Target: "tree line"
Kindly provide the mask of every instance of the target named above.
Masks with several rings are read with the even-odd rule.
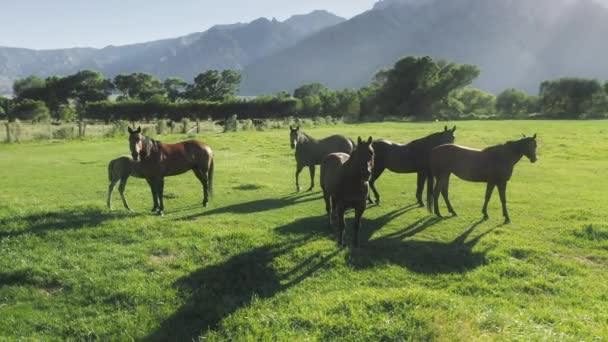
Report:
[[[608,112],[608,83],[586,78],[563,78],[541,82],[538,95],[532,96],[518,89],[507,89],[497,95],[469,87],[480,74],[478,66],[431,59],[431,57],[404,57],[391,68],[380,70],[368,85],[360,89],[332,90],[319,83],[301,85],[291,93],[284,91],[277,94],[246,99],[236,97],[241,81],[241,74],[232,70],[210,70],[197,75],[191,84],[179,78],[169,78],[163,81],[150,74],[144,73],[120,74],[110,80],[97,71],[85,70],[64,77],[52,76],[45,79],[33,76],[14,81],[12,99],[0,97],[0,119],[43,121],[49,120],[66,121],[90,119],[109,121],[120,120],[136,121],[163,118],[178,120],[185,117],[202,119],[211,118],[217,120],[236,114],[241,118],[277,118],[291,116],[310,117],[330,115],[352,121],[382,119],[386,117],[411,117],[417,120],[487,118],[528,118],[533,114],[538,117],[553,118],[605,117]]]

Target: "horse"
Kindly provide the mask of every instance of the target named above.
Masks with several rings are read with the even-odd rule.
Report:
[[[466,181],[487,183],[485,201],[482,209],[483,219],[488,221],[487,206],[492,194],[494,187],[498,187],[504,219],[504,224],[510,224],[510,219],[507,208],[506,191],[507,183],[511,178],[514,167],[524,155],[534,164],[537,160],[536,151],[537,145],[536,134],[532,137],[528,137],[515,141],[510,141],[503,144],[487,148],[481,151],[451,144],[439,146],[433,149],[430,156],[431,173],[436,178],[436,184],[433,192],[434,202],[434,212],[438,217],[442,217],[438,207],[438,197],[441,192],[449,211],[453,216],[457,216],[449,200],[448,188],[450,175],[453,174]]]
[[[331,153],[341,152],[350,155],[354,148],[354,142],[351,140],[341,135],[335,135],[319,140],[317,140],[300,130],[299,126],[294,128],[290,125],[290,144],[292,149],[295,149],[295,157],[297,164],[295,179],[296,179],[296,191],[300,192],[299,177],[302,170],[305,166],[309,167],[311,182],[310,186],[307,191],[311,191],[314,187],[315,166],[320,164],[325,156]]]
[[[344,214],[346,209],[355,208],[355,222],[353,228],[353,246],[358,248],[358,234],[361,224],[361,219],[366,207],[366,200],[369,192],[368,185],[374,162],[374,151],[372,145],[372,136],[365,142],[359,136],[357,146],[350,156],[345,153],[334,153],[327,155],[321,164],[321,185],[327,213],[329,226],[331,229],[333,221],[337,226],[335,231],[337,243],[343,247],[343,234],[345,227]]]
[[[107,198],[107,207],[112,211],[111,200],[112,193],[115,187],[116,183],[120,182],[118,189],[124,206],[127,210],[131,211],[127,201],[124,195],[124,193],[128,178],[131,176],[138,178],[144,178],[140,167],[141,165],[128,156],[124,156],[111,160],[108,165],[108,175],[110,183]]]
[[[373,147],[375,155],[374,167],[370,181],[370,187],[374,194],[376,204],[380,204],[380,196],[375,186],[376,181],[386,169],[396,173],[417,173],[417,185],[416,196],[417,202],[420,207],[424,207],[422,196],[425,180],[428,180],[427,191],[427,200],[431,198],[432,178],[429,169],[429,157],[431,150],[435,147],[440,145],[453,143],[455,139],[454,134],[456,130],[456,125],[451,129],[445,126],[444,131],[432,134],[424,138],[419,139],[406,144],[397,144],[384,140],[377,140],[373,142]],[[374,202],[371,198],[371,193],[368,199],[370,204]]]
[[[207,144],[194,140],[185,141],[173,144],[167,144],[144,136],[141,132],[141,127],[133,131],[129,126],[129,145],[134,160],[140,160],[142,175],[147,181],[151,189],[153,200],[153,207],[152,212],[156,212],[160,217],[164,215],[163,193],[164,189],[164,177],[178,175],[192,170],[201,183],[203,190],[203,206],[207,207],[209,196],[212,192],[214,165],[213,154],[212,150]]]

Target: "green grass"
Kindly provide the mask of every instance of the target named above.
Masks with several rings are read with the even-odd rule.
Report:
[[[377,184],[384,200],[380,207],[369,207],[364,216],[360,250],[338,249],[326,225],[320,192],[293,194],[295,162],[286,131],[250,132],[202,135],[198,138],[209,143],[216,153],[215,193],[208,209],[201,208],[202,191],[193,173],[166,179],[166,217],[150,216],[151,196],[144,180],[130,179],[126,194],[135,213],[124,212],[116,193],[113,212],[106,210],[107,161],[128,152],[127,139],[0,146],[0,340],[187,340],[200,337],[210,340],[519,340],[597,340],[608,339],[608,200],[608,122],[458,122],[457,143],[473,147],[484,147],[520,137],[522,133],[539,133],[538,163],[521,160],[507,189],[512,225],[503,226],[497,193],[491,201],[488,222],[480,222],[485,185],[452,180],[450,194],[459,218],[438,221],[423,209],[414,208],[415,175],[384,174]],[[316,138],[340,132],[354,138],[359,135],[405,142],[439,130],[444,124],[387,123],[329,126],[307,131]],[[352,212],[347,219],[347,242],[351,231]],[[308,173],[301,174],[302,187],[308,186]],[[175,135],[162,139],[175,142],[186,137]]]

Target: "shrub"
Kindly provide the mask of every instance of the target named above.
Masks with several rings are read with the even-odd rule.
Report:
[[[64,122],[69,122],[75,120],[76,116],[76,113],[74,109],[68,105],[63,105],[59,110],[59,120],[63,121]]]
[[[33,134],[33,137],[32,137],[34,141],[41,141],[50,140],[51,138],[51,133],[47,131],[40,131],[42,132],[37,132]]]
[[[105,137],[111,138],[119,136],[126,134],[127,130],[129,126],[128,122],[123,120],[119,120],[119,121],[114,122],[112,127],[107,133],[106,131]]]
[[[21,120],[31,120],[34,122],[49,121],[51,118],[49,110],[46,105],[43,101],[38,101],[27,99],[20,102],[14,107],[13,111],[13,115],[17,118]]]
[[[53,139],[64,140],[70,140],[75,138],[76,136],[75,127],[73,126],[63,126],[65,127],[60,127],[58,130],[54,131],[52,135]]]
[[[182,118],[180,123],[181,125],[181,133],[186,134],[188,133],[190,129],[190,125],[191,121],[187,118]]]
[[[235,132],[239,130],[239,125],[238,121],[237,116],[238,115],[234,114],[233,115],[226,119],[225,121],[224,128],[224,132]]]
[[[251,119],[247,119],[246,121],[245,119],[242,125],[242,130],[247,131],[255,130],[256,128],[254,125],[252,120]]]
[[[155,127],[156,129],[156,133],[160,135],[163,135],[167,133],[167,127],[168,129],[167,122],[163,120],[157,120],[156,123]]]

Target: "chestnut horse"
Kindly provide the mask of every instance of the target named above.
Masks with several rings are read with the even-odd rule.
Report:
[[[346,209],[355,208],[355,221],[353,229],[353,246],[358,247],[358,234],[361,224],[361,219],[366,207],[366,200],[369,192],[368,185],[374,162],[374,151],[372,145],[372,136],[365,143],[359,136],[356,148],[350,156],[344,153],[333,153],[328,155],[321,164],[321,183],[330,229],[332,224],[337,225],[335,231],[338,245],[343,245],[343,234],[345,227],[344,214]]]
[[[172,144],[166,144],[144,136],[141,132],[141,127],[134,131],[129,127],[129,140],[131,152],[134,160],[141,160],[141,172],[151,188],[153,199],[153,207],[152,212],[156,212],[162,216],[164,211],[163,195],[164,187],[164,177],[178,175],[192,170],[202,184],[203,192],[203,206],[206,207],[212,190],[213,172],[214,168],[213,153],[209,145],[193,140]]]
[[[300,192],[299,177],[302,170],[305,166],[309,167],[311,183],[307,191],[311,191],[314,187],[315,166],[321,163],[325,156],[331,153],[341,152],[348,154],[352,153],[354,146],[352,140],[340,135],[334,135],[318,141],[300,130],[299,126],[294,128],[290,126],[290,142],[291,148],[296,150],[295,155],[297,166],[295,178],[296,178],[296,191]]]
[[[514,167],[524,155],[533,163],[537,162],[536,150],[537,146],[536,134],[532,137],[526,137],[517,141],[510,141],[506,143],[481,150],[476,150],[451,144],[439,146],[432,150],[430,158],[431,171],[436,180],[436,184],[433,192],[435,212],[437,216],[441,217],[438,206],[438,197],[441,192],[448,209],[453,216],[457,216],[449,200],[448,188],[450,175],[454,174],[464,180],[474,182],[487,182],[485,200],[482,211],[484,220],[488,220],[487,206],[492,194],[494,187],[498,187],[504,219],[504,224],[510,224],[510,218],[507,210],[506,191],[507,183],[511,178]]]
[[[373,147],[375,155],[374,167],[370,181],[370,187],[375,197],[376,204],[380,204],[380,196],[375,186],[376,181],[386,169],[396,173],[417,173],[417,183],[416,198],[420,207],[424,207],[422,196],[425,180],[428,180],[427,193],[427,200],[432,198],[432,179],[429,168],[429,156],[432,149],[440,145],[453,143],[455,139],[454,135],[456,126],[451,129],[445,126],[444,131],[432,134],[424,138],[418,139],[406,144],[397,144],[384,140],[378,140],[373,142]],[[372,204],[371,194],[368,199]]]

